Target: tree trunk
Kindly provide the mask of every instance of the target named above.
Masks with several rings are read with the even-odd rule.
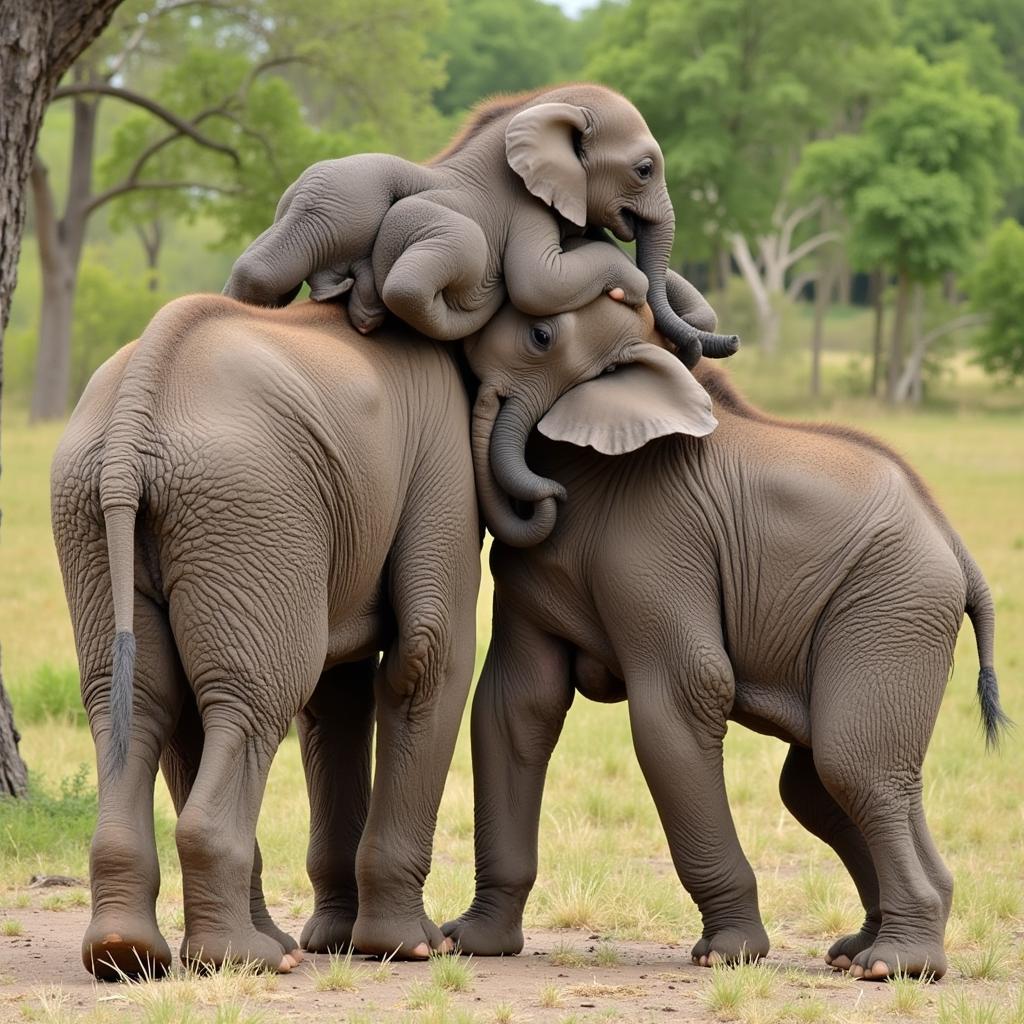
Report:
[[[815,283],[814,310],[811,343],[811,373],[810,390],[812,397],[819,398],[821,393],[821,359],[824,337],[824,320],[832,295],[837,276],[837,266],[833,260],[822,260],[818,277]]]
[[[40,334],[30,416],[33,422],[61,418],[66,414],[69,390],[74,299],[92,189],[93,165],[98,110],[96,98],[76,96],[73,101],[73,136],[67,199],[63,216],[57,221],[51,190],[44,165],[37,158],[31,174],[38,229],[41,277]],[[79,82],[89,73],[80,71],[75,78]]]
[[[912,346],[910,355],[895,385],[892,398],[893,402],[897,404],[907,403],[919,404],[923,396],[923,368],[928,344],[934,338],[934,333],[926,335],[923,330],[924,293],[924,284],[915,281],[912,289],[910,318]]]
[[[885,276],[882,270],[878,269],[871,275],[871,297],[874,314],[872,352],[871,383],[871,395],[876,398],[879,394],[884,332],[884,300]]]
[[[155,217],[148,225],[136,225],[136,232],[146,254],[147,275],[148,287],[151,292],[157,292],[159,284],[158,265],[163,238],[161,221]]]
[[[61,76],[108,22],[121,0],[0,0],[0,358],[15,285],[26,207],[24,194],[46,105]],[[27,772],[19,753],[11,706],[0,677],[0,794],[23,796],[26,791]]]
[[[910,293],[910,280],[906,270],[901,268],[897,277],[897,293],[888,364],[886,398],[891,403],[895,402],[898,385],[903,368],[904,340]]]

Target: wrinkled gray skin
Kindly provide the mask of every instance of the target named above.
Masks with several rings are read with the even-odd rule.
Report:
[[[698,965],[762,956],[768,951],[753,874],[737,840],[722,778],[722,742],[729,720],[776,737],[791,745],[779,785],[785,804],[806,828],[832,846],[851,874],[866,911],[862,929],[835,942],[825,959],[859,977],[945,972],[943,940],[953,883],[929,835],[921,805],[921,767],[949,673],[954,645],[965,609],[974,621],[980,660],[979,695],[990,741],[1003,723],[993,666],[993,603],[977,567],[913,471],[880,443],[855,431],[774,421],[746,405],[719,371],[702,362],[690,391],[678,386],[664,394],[691,402],[692,423],[680,423],[678,433],[707,433],[710,392],[719,424],[707,437],[667,436],[644,444],[644,421],[659,414],[648,343],[633,346],[623,366],[622,330],[600,301],[571,315],[594,353],[604,337],[607,361],[620,369],[569,390],[541,421],[528,453],[537,473],[564,486],[564,505],[547,540],[523,551],[495,542],[490,558],[495,585],[493,637],[471,711],[476,817],[476,897],[466,914],[442,928],[467,954],[514,954],[523,948],[522,911],[536,876],[539,817],[546,767],[575,692],[599,701],[627,700],[636,753],[655,800],[679,877],[702,911],[703,933],[691,954]],[[542,406],[567,380],[555,340],[538,375]],[[548,438],[601,447],[615,457]],[[637,315],[634,336],[645,336]]]
[[[629,305],[638,306],[647,298],[661,330],[679,346],[680,355],[691,367],[701,355],[726,356],[736,350],[738,339],[704,334],[674,314],[666,293],[666,271],[674,235],[674,213],[665,182],[662,152],[639,112],[622,96],[604,87],[583,84],[494,100],[478,109],[454,144],[426,167],[384,154],[359,155],[314,164],[283,194],[273,223],[236,261],[224,294],[258,305],[286,305],[308,279],[314,300],[325,300],[350,291],[350,318],[365,333],[381,323],[386,307],[418,331],[440,340],[462,339],[481,329],[499,309],[507,292],[513,303],[528,314],[549,315],[577,308],[620,286]],[[563,241],[587,227],[611,230],[620,241],[637,241],[637,267],[613,248],[564,250]]]
[[[83,942],[83,963],[100,978],[168,968],[171,954],[154,917],[159,871],[153,828],[153,778],[160,762],[179,812],[176,839],[183,875],[186,959],[217,965],[230,958],[287,971],[300,957],[296,942],[273,925],[261,895],[255,826],[271,758],[296,714],[310,794],[312,830],[308,864],[316,905],[301,940],[312,951],[355,944],[365,952],[421,958],[448,943],[424,912],[421,888],[429,867],[435,818],[472,672],[479,565],[479,527],[467,433],[468,403],[452,353],[430,341],[388,328],[387,345],[355,333],[338,306],[306,303],[286,310],[258,310],[218,296],[179,299],[160,312],[139,341],[122,349],[94,374],[58,447],[52,469],[53,528],[76,638],[83,696],[97,750],[100,813],[91,849],[92,919]],[[376,725],[376,770],[370,787],[370,742]]]

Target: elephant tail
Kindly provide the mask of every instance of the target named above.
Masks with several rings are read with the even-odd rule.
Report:
[[[966,613],[970,618],[975,631],[980,668],[977,685],[977,692],[986,738],[986,745],[990,748],[996,747],[1002,735],[1013,723],[1003,710],[1000,702],[998,684],[994,666],[994,637],[995,615],[994,604],[988,584],[976,563],[959,538],[954,534],[955,541],[954,548],[967,582]]]

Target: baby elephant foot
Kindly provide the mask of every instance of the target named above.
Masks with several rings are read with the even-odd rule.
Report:
[[[312,953],[346,953],[351,946],[353,929],[356,914],[351,911],[324,908],[315,910],[304,926],[300,939],[302,948]]]
[[[397,959],[419,960],[426,959],[434,952],[448,953],[454,950],[454,942],[442,934],[441,930],[426,916],[411,919],[372,917],[360,913],[352,930],[352,946],[361,954],[393,957]]]
[[[120,915],[101,914],[94,917],[83,940],[82,955],[84,967],[99,980],[116,981],[128,977],[163,977],[171,967],[171,952],[166,941],[159,931],[155,922],[144,918],[133,919]]]
[[[180,959],[189,966],[208,969],[221,967],[226,963],[246,964],[260,970],[288,974],[298,961],[286,953],[279,941],[251,927],[247,930],[242,930],[236,933],[218,932],[186,934],[182,944]]]
[[[842,937],[832,944],[825,957],[825,963],[837,970],[849,970],[855,957],[874,943],[879,927],[870,927],[866,925],[860,931]]]
[[[742,927],[724,928],[703,937],[696,943],[691,952],[691,958],[693,963],[703,967],[711,967],[717,964],[733,964],[756,961],[767,955],[770,947],[768,937],[763,927],[758,923]]]
[[[442,932],[452,940],[459,952],[479,956],[516,955],[522,951],[524,944],[524,936],[519,920],[512,921],[482,914],[470,910],[457,919],[442,925]]]
[[[919,942],[915,943],[890,940],[880,934],[873,944],[860,952],[853,959],[848,973],[855,978],[865,980],[880,980],[899,974],[915,977],[928,977],[936,981],[945,974],[947,967],[946,957],[941,943]]]

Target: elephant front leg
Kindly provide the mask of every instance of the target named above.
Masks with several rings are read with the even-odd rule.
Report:
[[[502,609],[497,601],[492,641],[473,702],[472,735],[475,811],[476,890],[472,905],[461,917],[442,926],[463,953],[478,955],[519,954],[523,946],[522,918],[525,904],[536,879],[540,809],[547,766],[575,692],[569,680],[568,656],[563,644]]]
[[[359,907],[355,867],[357,851],[369,808],[374,705],[373,682],[377,666],[375,658],[351,664],[338,665],[322,675],[313,696],[296,719],[310,804],[310,835],[306,866],[314,890],[314,909],[302,932],[301,945],[313,953],[343,952],[349,948]]]
[[[678,876],[699,907],[703,922],[702,936],[691,952],[692,961],[702,966],[760,958],[768,953],[769,941],[760,917],[755,876],[739,844],[728,804],[722,768],[722,746],[726,725],[725,694],[731,704],[732,674],[724,655],[719,664],[716,658],[702,658],[702,666],[689,678],[679,678],[667,671],[662,676],[632,679],[627,669],[631,730],[638,758],[658,810]]]

